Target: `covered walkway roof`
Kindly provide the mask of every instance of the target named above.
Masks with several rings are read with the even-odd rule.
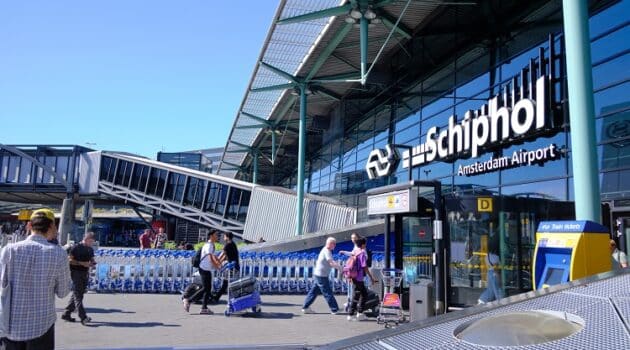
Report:
[[[219,171],[220,175],[252,181],[254,158],[258,159],[257,166],[258,184],[275,185],[294,172],[297,167],[299,106],[297,87],[307,85],[307,158],[312,163],[319,161],[311,156],[328,142],[343,139],[346,150],[363,141],[342,138],[346,129],[371,116],[376,116],[365,131],[384,130],[389,126],[389,118],[377,118],[394,112],[399,118],[408,115],[452,88],[488,71],[490,66],[515,55],[545,39],[549,33],[561,31],[561,1],[537,0],[528,1],[506,0],[353,0],[346,1],[325,0],[281,0],[228,139]],[[362,12],[369,21],[366,40],[360,40],[359,20]],[[611,1],[589,1],[594,11]],[[457,80],[443,79],[456,70]],[[362,63],[362,41],[367,54]],[[527,34],[514,41],[515,36],[526,30]],[[341,118],[332,118],[332,113],[339,113]]]

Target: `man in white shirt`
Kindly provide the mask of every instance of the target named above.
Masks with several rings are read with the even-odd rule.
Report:
[[[10,244],[0,251],[0,280],[7,280],[11,286],[11,303],[8,309],[1,312],[9,312],[10,320],[7,332],[0,341],[0,350],[24,349],[53,350],[54,346],[55,335],[54,328],[56,318],[55,303],[55,296],[62,299],[70,292],[71,280],[67,254],[60,246],[51,244],[47,241],[47,237],[56,238],[57,234],[54,213],[49,209],[40,209],[33,212],[31,216],[32,232],[26,239],[14,244]]]
[[[310,308],[310,307],[320,293],[324,296],[330,308],[332,314],[336,314],[339,308],[330,285],[329,275],[332,268],[341,268],[340,265],[333,260],[332,253],[336,245],[336,239],[332,237],[328,237],[325,245],[320,252],[313,272],[315,282],[309,291],[303,305],[302,310],[303,313],[315,313]]]
[[[208,303],[210,299],[212,290],[212,277],[221,266],[219,261],[215,254],[215,243],[218,239],[218,232],[213,230],[209,234],[207,243],[202,247],[201,254],[201,258],[199,266],[199,272],[202,282],[204,290],[202,306],[200,314],[212,314],[213,312],[207,308]]]

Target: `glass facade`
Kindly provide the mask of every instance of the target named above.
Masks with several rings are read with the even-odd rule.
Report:
[[[196,170],[207,172],[211,172],[211,161],[205,157],[202,153],[196,152],[178,152],[174,153],[158,152],[157,157],[158,161],[191,169]]]
[[[4,150],[0,150],[0,184],[17,185],[57,185],[61,186],[62,184],[54,175],[40,167],[36,166],[32,161],[24,157],[18,156]],[[25,150],[26,153],[49,167],[65,181],[70,181],[74,164],[78,164],[79,159],[79,155],[71,150],[48,148],[43,146],[34,150]],[[75,167],[74,180],[78,179],[78,167]]]
[[[502,289],[509,295],[531,290],[531,261],[537,224],[543,220],[574,219],[570,129],[567,101],[562,38],[561,33],[555,33],[555,40],[531,44],[529,49],[508,58],[499,52],[488,70],[465,82],[458,74],[479,60],[491,61],[487,53],[478,57],[477,61],[460,56],[450,63],[447,73],[420,82],[417,88],[418,98],[399,101],[368,113],[363,120],[346,128],[344,138],[325,145],[310,159],[309,174],[306,185],[309,192],[335,198],[357,208],[360,220],[365,220],[366,189],[407,181],[407,170],[400,164],[392,176],[370,181],[365,170],[365,165],[370,152],[387,144],[420,145],[431,127],[447,128],[449,117],[455,115],[459,122],[467,110],[475,110],[512,83],[512,79],[537,56],[541,46],[547,55],[553,50],[560,55],[546,69],[556,71],[552,98],[558,105],[552,129],[533,138],[481,154],[478,159],[454,159],[448,162],[435,162],[412,169],[414,179],[440,181],[445,195],[448,226],[450,233],[450,254],[451,304],[473,305],[486,284],[485,272],[487,268],[484,257],[495,246],[502,264]],[[630,23],[627,15],[630,11],[630,1],[618,1],[590,18],[596,129],[602,201],[630,198],[630,94]],[[495,157],[508,156],[522,149],[531,150],[545,147],[553,143],[564,156],[536,165],[515,167],[473,176],[458,176],[458,167]],[[412,243],[406,253],[420,257],[429,248],[409,237]],[[419,219],[405,222],[408,234],[428,225]],[[493,207],[492,211],[480,211],[478,198],[490,198]],[[296,174],[284,179],[283,186],[295,188]],[[526,30],[510,39],[529,43]],[[436,94],[446,82],[451,88]]]

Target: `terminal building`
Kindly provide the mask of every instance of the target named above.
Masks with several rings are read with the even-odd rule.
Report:
[[[358,222],[379,218],[367,215],[367,191],[384,185],[403,184],[410,180],[439,182],[442,191],[445,228],[449,232],[448,251],[449,305],[475,305],[485,283],[483,258],[489,250],[496,250],[504,267],[502,286],[508,296],[532,289],[531,269],[537,224],[542,221],[575,219],[575,188],[572,162],[580,159],[571,139],[567,61],[561,1],[358,1],[354,2],[282,0],[278,8],[230,134],[218,174],[267,186],[280,186],[300,192],[328,197],[357,210]],[[614,239],[630,234],[630,57],[630,0],[618,1],[588,1],[594,117],[601,203],[601,223],[609,228]],[[420,208],[417,214],[404,217],[401,224],[405,262],[427,255],[431,250],[432,217]],[[622,250],[629,249],[621,240]]]
[[[209,173],[202,154],[215,153],[211,150],[159,155],[159,162],[121,152],[97,151],[74,145],[0,145],[0,201],[54,205],[63,202],[59,224],[62,245],[72,232],[75,202],[131,206],[141,219],[143,211],[177,226],[168,230],[175,240],[200,241],[208,227],[232,233],[238,238],[263,245],[292,244],[291,251],[313,248],[329,233],[344,239],[356,230],[371,235],[373,251],[394,251],[394,266],[404,268],[410,278],[431,275],[436,281],[438,298],[449,306],[473,306],[487,284],[487,254],[496,253],[501,263],[501,288],[508,296],[532,290],[535,235],[539,222],[580,218],[585,201],[592,207],[591,220],[602,223],[627,253],[630,230],[630,140],[629,1],[591,0],[583,16],[566,14],[567,7],[581,2],[538,0],[417,1],[413,0],[281,0],[238,112],[218,168]],[[367,198],[384,189],[413,189],[414,199],[393,196],[379,203],[385,209],[407,206],[406,212],[385,220]],[[563,33],[567,16],[588,23],[590,39],[578,46]],[[578,60],[587,74],[570,73]],[[584,192],[597,192],[597,200],[584,201]],[[592,75],[592,85],[571,79]],[[573,109],[582,101],[593,101],[591,107]],[[577,87],[589,92],[575,101]],[[583,182],[584,174],[595,175],[592,183]],[[432,254],[439,254],[438,263],[432,265]]]

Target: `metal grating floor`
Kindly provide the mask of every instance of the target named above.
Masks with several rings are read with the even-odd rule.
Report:
[[[585,322],[584,329],[566,338],[541,344],[511,347],[510,348],[527,350],[540,349],[630,349],[630,273],[626,272],[615,275],[608,273],[573,282],[573,286],[558,286],[526,296],[519,296],[511,298],[497,306],[492,304],[473,308],[435,318],[433,323],[427,320],[402,326],[397,329],[381,331],[359,338],[354,338],[326,345],[327,349],[476,349],[503,349],[506,347],[496,347],[476,345],[462,341],[454,337],[454,330],[463,323],[497,314],[514,311],[535,310],[550,310],[568,312],[581,317]]]

